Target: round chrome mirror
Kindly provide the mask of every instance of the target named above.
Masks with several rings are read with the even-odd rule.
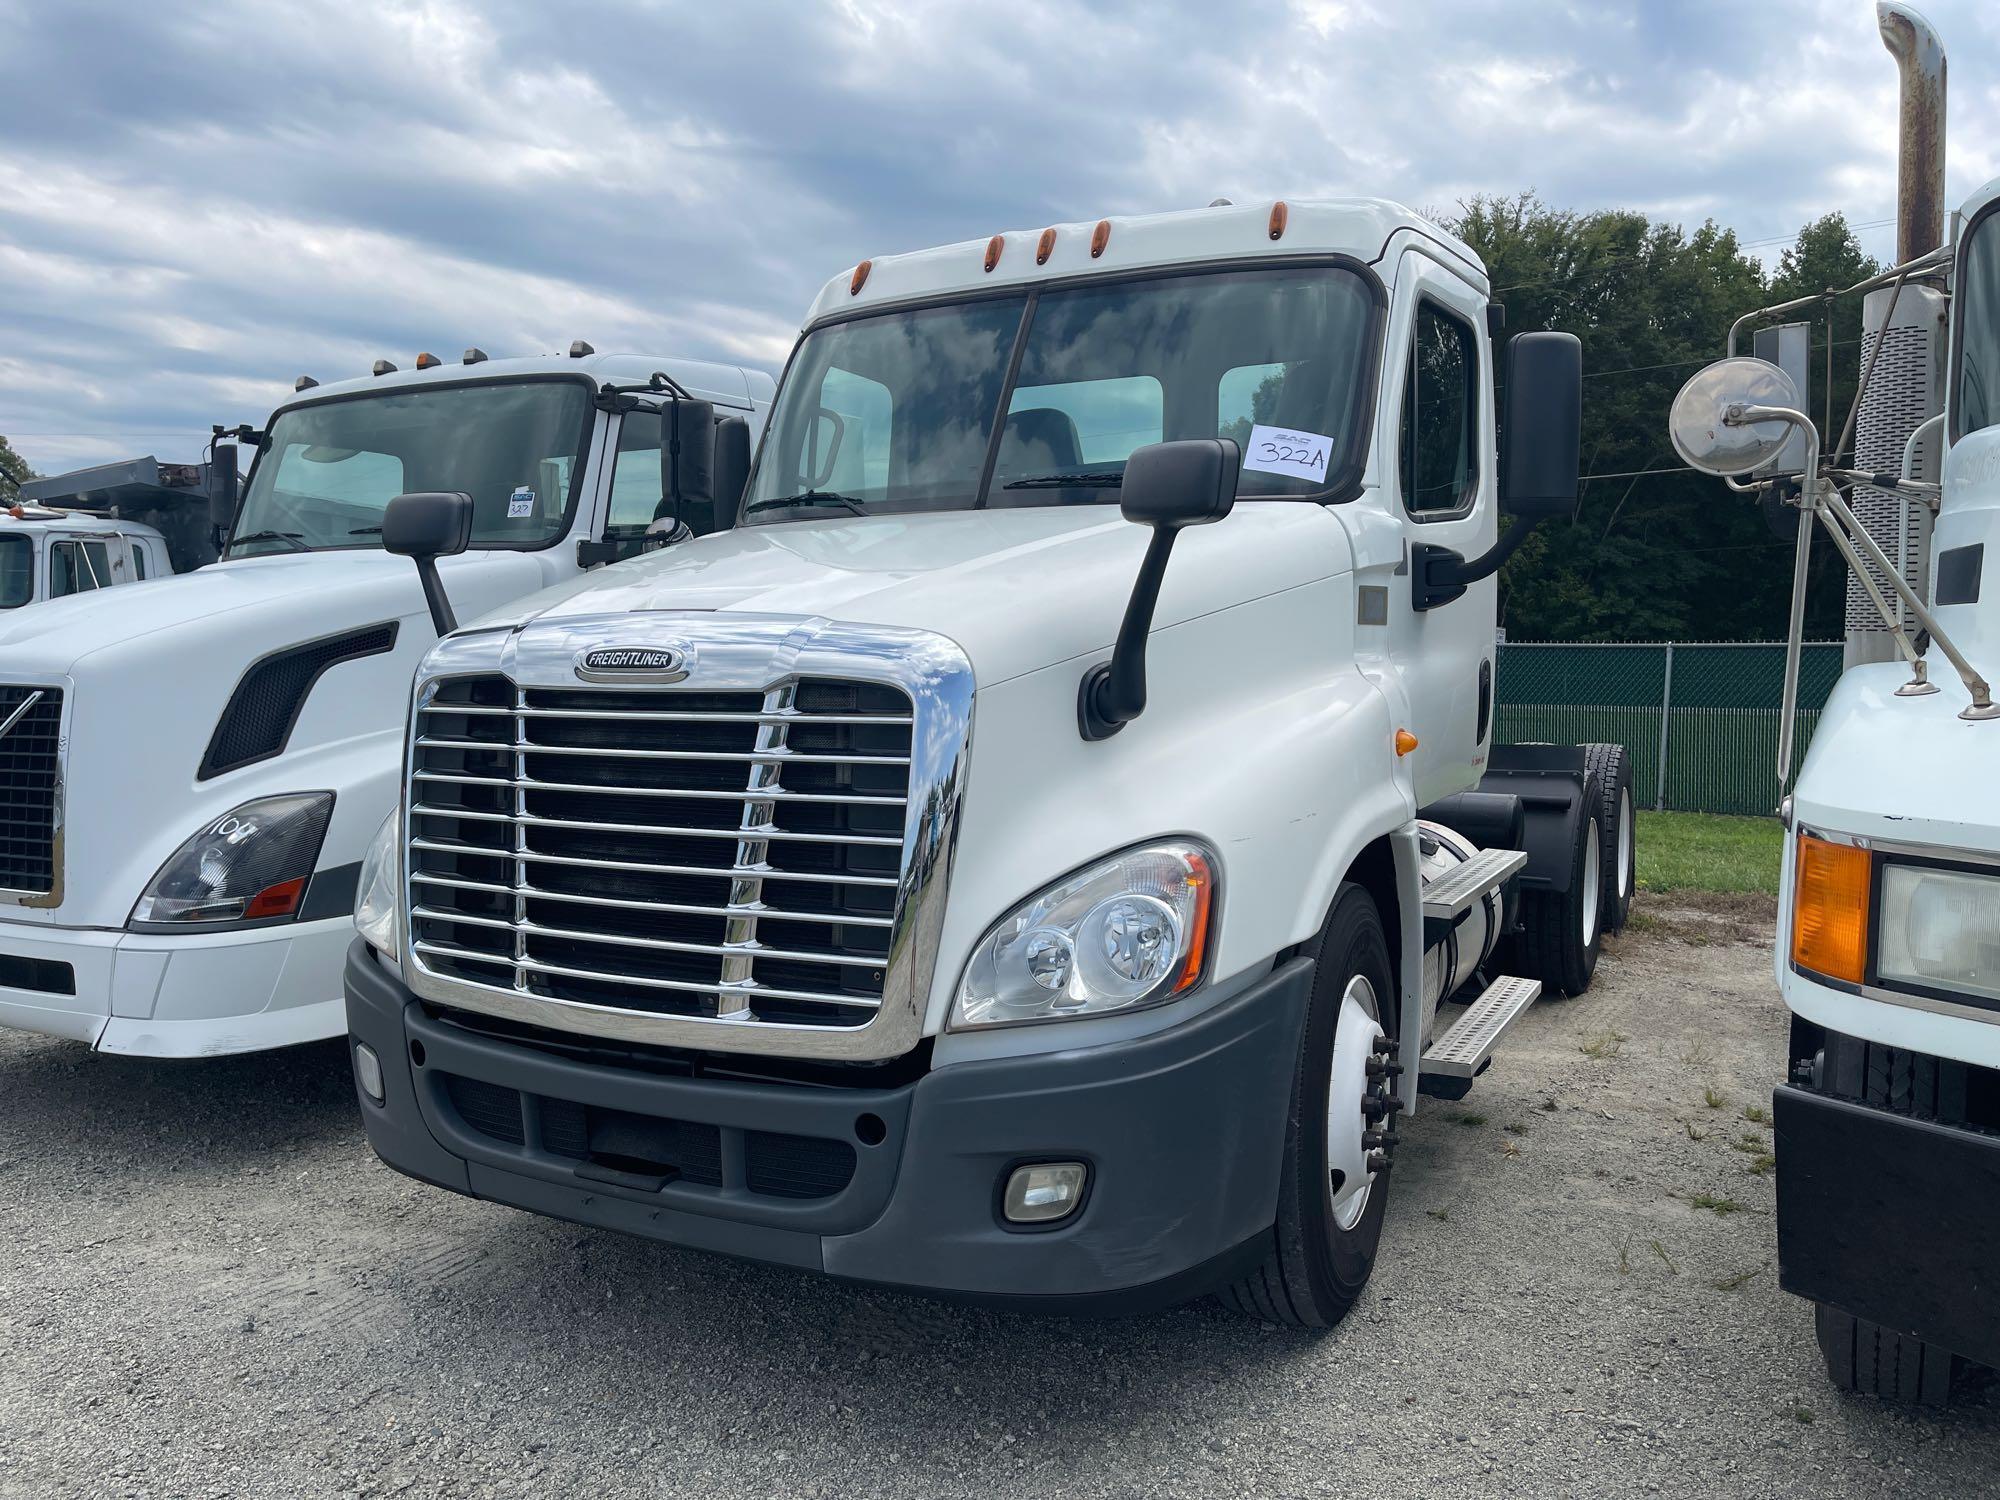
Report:
[[[1731,424],[1726,418],[1732,408],[1754,406],[1798,409],[1800,400],[1795,384],[1781,368],[1764,360],[1738,356],[1712,363],[1689,379],[1674,400],[1668,421],[1675,451],[1693,468],[1716,477],[1751,473],[1776,458],[1793,432],[1792,424],[1778,420]]]

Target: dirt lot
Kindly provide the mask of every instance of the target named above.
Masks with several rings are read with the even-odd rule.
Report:
[[[1428,1107],[1407,1125],[1381,1265],[1357,1314],[1321,1340],[1268,1331],[1204,1304],[1137,1321],[1096,1323],[1028,1318],[876,1293],[553,1223],[414,1185],[377,1164],[361,1139],[340,1046],[202,1065],[144,1065],[0,1032],[0,1494],[28,1496],[553,1495],[1362,1495],[1965,1496],[2000,1492],[2000,1395],[1975,1390],[1940,1421],[1839,1398],[1823,1384],[1805,1307],[1776,1290],[1766,1130],[1749,1118],[1780,1069],[1782,1020],[1756,905],[1710,912],[1651,908],[1608,955],[1591,996],[1537,1007],[1463,1105]]]

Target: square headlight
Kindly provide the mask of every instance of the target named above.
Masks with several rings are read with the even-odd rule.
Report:
[[[1877,972],[1885,982],[1961,992],[2000,1004],[2000,872],[1992,875],[1891,862],[1883,867]]]

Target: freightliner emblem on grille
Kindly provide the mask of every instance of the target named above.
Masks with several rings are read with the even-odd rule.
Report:
[[[578,676],[589,681],[642,681],[659,683],[680,681],[688,676],[693,664],[693,649],[684,645],[660,646],[616,646],[591,648],[579,653],[574,667]]]

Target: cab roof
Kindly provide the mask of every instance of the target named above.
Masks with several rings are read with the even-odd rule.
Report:
[[[828,281],[813,304],[807,323],[865,307],[1076,276],[1197,263],[1338,254],[1373,264],[1386,281],[1394,280],[1391,253],[1409,241],[1421,241],[1477,290],[1487,291],[1486,270],[1476,254],[1458,238],[1405,205],[1377,197],[1313,200],[1271,200],[1055,225],[1041,230],[1010,230],[989,238],[868,260]]]
[[[86,512],[44,508],[32,503],[22,504],[23,514],[17,518],[12,513],[13,501],[0,501],[0,536],[15,531],[43,529],[69,532],[137,535],[156,537],[161,535],[154,526],[128,519],[118,519]]]
[[[742,410],[770,402],[775,384],[768,373],[736,366],[675,357],[612,353],[594,353],[578,357],[551,355],[484,359],[468,364],[459,359],[444,360],[428,369],[403,368],[378,376],[369,375],[315,386],[280,404],[279,411],[333,398],[393,389],[539,376],[589,376],[595,383],[644,384],[655,371],[664,371],[697,397]]]

